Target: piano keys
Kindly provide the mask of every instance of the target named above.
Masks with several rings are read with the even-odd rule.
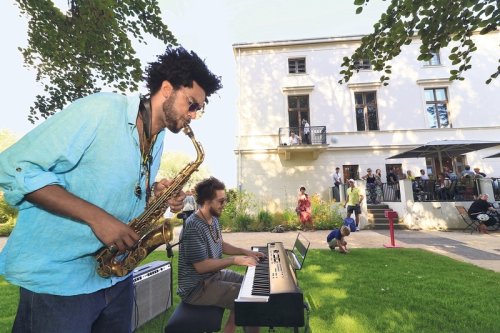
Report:
[[[304,305],[303,294],[298,286],[295,272],[286,251],[281,242],[268,243],[267,247],[253,247],[252,250],[267,253],[267,258],[254,267],[248,267],[238,297],[235,301],[235,321],[237,326],[282,327],[304,327]]]

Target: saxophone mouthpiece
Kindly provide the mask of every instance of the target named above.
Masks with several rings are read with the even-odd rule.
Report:
[[[193,132],[190,126],[188,125],[186,125],[183,129],[184,132],[187,136],[192,137],[194,136]]]

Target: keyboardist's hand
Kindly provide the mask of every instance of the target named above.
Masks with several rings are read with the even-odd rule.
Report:
[[[256,251],[249,250],[245,250],[244,255],[248,256],[253,257],[258,261],[262,261],[260,260],[265,259],[266,255],[264,253]]]
[[[235,256],[234,259],[234,264],[236,265],[243,266],[247,266],[251,267],[252,266],[256,266],[258,262],[258,259],[253,256]]]

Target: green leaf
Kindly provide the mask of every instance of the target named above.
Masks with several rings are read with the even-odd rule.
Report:
[[[486,16],[490,16],[493,11],[495,10],[495,6],[494,5],[490,5],[486,7],[485,10],[485,14]]]
[[[356,14],[360,14],[363,10],[363,7],[358,7],[356,10]]]
[[[50,1],[28,0],[16,0],[21,11],[28,19],[28,45],[21,50],[26,66],[35,68],[37,81],[48,82],[43,86],[44,94],[37,97],[28,117],[32,121],[40,115],[45,119],[73,100],[98,91],[105,87],[113,91],[134,91],[138,89],[138,83],[141,79],[142,67],[129,37],[135,36],[139,43],[144,42],[143,35],[149,34],[168,45],[174,45],[178,42],[162,21],[157,1],[137,1],[113,1],[105,0],[83,1],[68,1],[71,5],[69,13],[63,13]]]
[[[470,69],[470,55],[477,50],[472,38],[476,30],[480,30],[481,35],[497,31],[500,13],[497,8],[498,0],[464,0],[460,1],[440,0],[392,0],[386,10],[374,25],[374,32],[362,38],[360,47],[353,54],[357,56],[370,54],[370,58],[378,61],[372,61],[373,69],[385,70],[385,63],[395,58],[400,54],[402,46],[410,43],[414,32],[421,38],[422,45],[418,59],[422,61],[431,58],[430,51],[451,47],[451,53],[449,57],[452,65],[459,65],[464,70]],[[451,41],[459,42],[462,46],[449,45]],[[353,68],[346,64],[342,64],[343,68]],[[367,1],[354,2],[366,5]],[[355,73],[350,73],[345,76],[349,78]],[[458,80],[459,76],[457,71],[457,76],[451,78]]]

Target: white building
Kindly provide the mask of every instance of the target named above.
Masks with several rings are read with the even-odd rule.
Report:
[[[415,40],[393,61],[391,79],[388,86],[381,85],[379,79],[382,74],[371,70],[369,62],[360,62],[360,71],[346,84],[339,84],[342,58],[351,55],[360,42],[360,36],[233,44],[237,67],[239,87],[237,144],[236,148],[238,185],[253,194],[271,210],[294,207],[298,187],[305,186],[309,193],[319,193],[325,200],[331,197],[332,173],[337,166],[343,170],[344,178],[359,178],[365,174],[367,168],[381,169],[384,179],[389,166],[399,167],[402,171],[411,170],[416,176],[422,168],[435,175],[440,167],[435,159],[386,159],[392,156],[434,140],[467,140],[500,141],[500,82],[498,78],[488,85],[484,83],[498,66],[500,31],[483,36],[473,36],[478,49],[472,57],[472,69],[466,72],[464,81],[449,81],[449,72],[452,67],[448,59],[449,48],[440,50],[430,62],[418,62],[419,41]],[[483,159],[500,150],[500,146],[466,154],[456,159],[444,159],[444,164],[460,172],[465,164],[478,167],[489,176],[500,176],[500,159]],[[307,144],[300,122],[305,118],[311,126],[310,140],[312,144]],[[289,130],[297,132],[304,142],[299,145],[288,145]]]

